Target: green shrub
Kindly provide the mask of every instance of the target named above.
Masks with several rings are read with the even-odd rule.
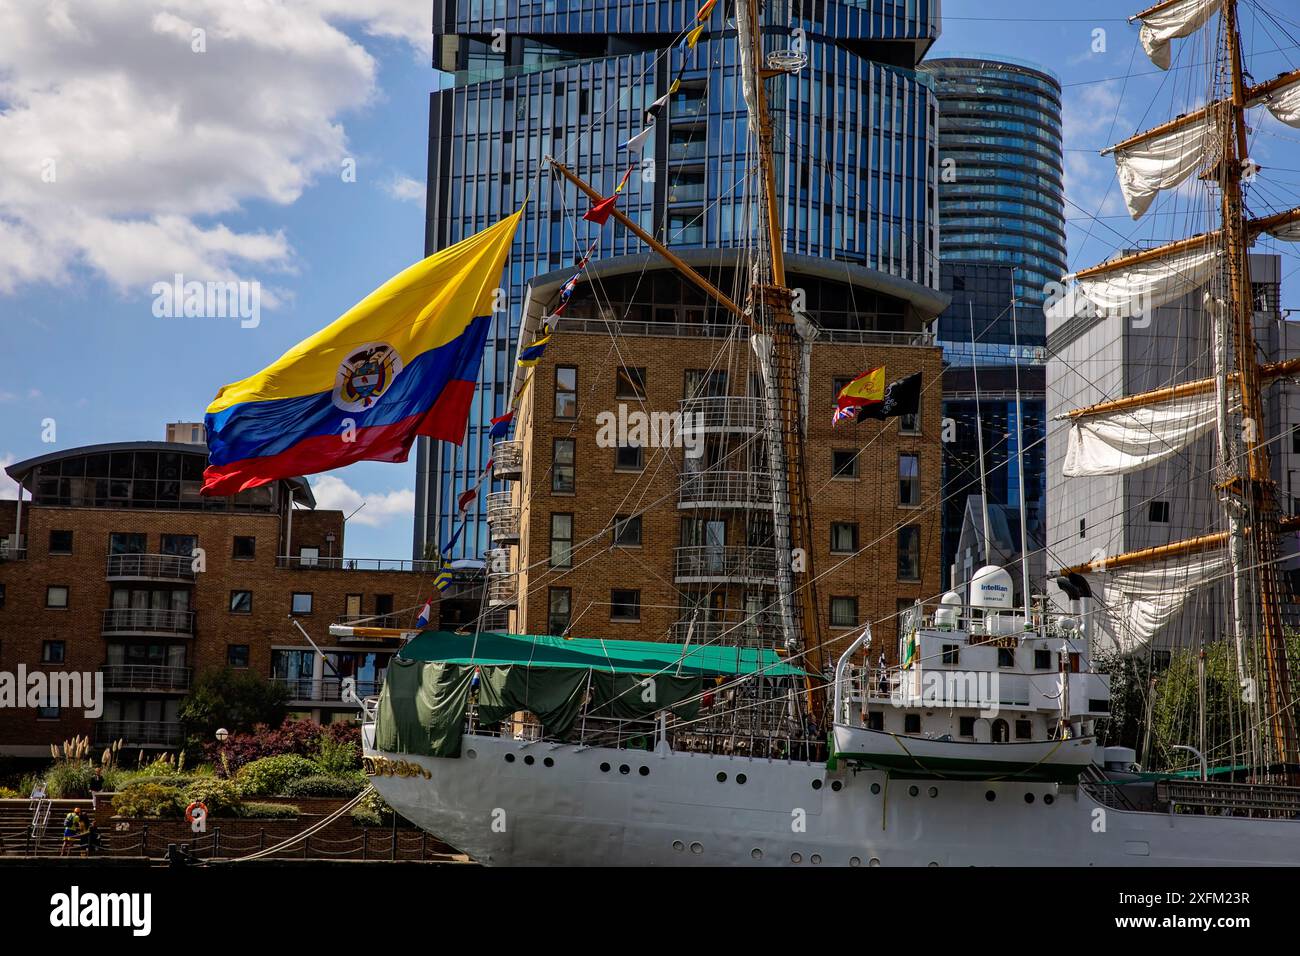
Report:
[[[0,787],[0,799],[15,799],[24,798],[28,795],[20,794],[18,791],[8,787]]]
[[[351,816],[355,824],[366,826],[383,826],[391,824],[394,813],[377,791],[372,791],[364,796],[351,812]]]
[[[361,751],[359,746],[354,742],[335,739],[323,733],[320,738],[317,753],[315,758],[323,773],[330,775],[342,775],[361,770]]]
[[[95,768],[89,761],[81,762],[66,762],[60,761],[52,766],[45,778],[48,796],[55,799],[76,799],[88,797],[94,784]]]
[[[137,771],[135,772],[124,772],[112,779],[115,784],[114,789],[119,791],[136,785],[149,784],[171,787],[183,790],[187,788],[199,779],[188,774],[180,775],[157,775]]]
[[[238,786],[232,781],[206,777],[193,782],[186,789],[184,795],[187,804],[194,801],[202,802],[206,807],[210,816],[225,816],[236,815],[243,802]]]
[[[300,813],[299,808],[293,805],[259,802],[248,802],[240,805],[234,814],[239,817],[254,819],[275,819],[296,818]]]
[[[259,759],[240,768],[236,776],[236,782],[243,797],[258,796],[284,795],[287,787],[293,781],[320,774],[320,767],[313,761],[295,754],[283,754]]]
[[[187,802],[179,788],[150,783],[132,785],[117,793],[113,800],[113,807],[116,814],[127,817],[170,818],[182,816]]]
[[[354,797],[365,788],[367,782],[361,773],[344,775],[315,775],[292,781],[285,788],[285,796],[296,797]]]

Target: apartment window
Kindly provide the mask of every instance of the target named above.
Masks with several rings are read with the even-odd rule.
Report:
[[[1168,523],[1170,515],[1170,501],[1151,501],[1149,504],[1149,521],[1156,523]]]
[[[832,450],[832,477],[836,479],[855,479],[858,475],[858,453],[853,450]]]
[[[161,553],[165,555],[178,556],[190,558],[197,547],[197,537],[193,535],[165,534],[161,536]]]
[[[830,549],[832,553],[855,553],[858,549],[858,524],[853,522],[832,522],[831,527],[831,536]]]
[[[313,599],[313,594],[309,592],[296,592],[292,594],[291,609],[291,614],[308,614],[312,613]]]
[[[127,554],[140,554],[145,553],[147,546],[147,535],[140,533],[126,533],[116,532],[110,534],[110,555]]]
[[[959,645],[955,644],[942,644],[942,661],[944,665],[956,666],[959,662]]]
[[[916,713],[907,713],[904,718],[904,733],[911,734],[919,734],[921,731],[921,715]]]
[[[46,707],[38,707],[36,710],[36,718],[42,720],[57,720],[60,715],[60,708],[57,706],[48,706]]]
[[[576,440],[569,438],[556,438],[553,447],[552,491],[562,493],[573,493],[575,489],[575,448]]]
[[[915,506],[919,504],[919,455],[903,453],[898,456],[899,506]]]
[[[690,399],[706,396],[713,397],[722,397],[728,395],[728,376],[725,370],[692,370],[685,371],[685,398]]]
[[[858,602],[856,597],[840,596],[833,596],[830,600],[830,623],[832,627],[852,627],[858,624]]]
[[[243,644],[229,644],[227,650],[227,663],[230,668],[247,668],[249,665],[249,645]]]
[[[845,376],[841,377],[834,377],[832,381],[832,387],[831,404],[837,404],[839,395],[848,384],[853,380],[853,376]]]
[[[549,591],[548,600],[548,616],[547,633],[553,635],[563,635],[568,629],[571,622],[571,589],[551,587]]]
[[[247,614],[251,613],[252,607],[252,592],[247,590],[235,590],[230,592],[230,600],[229,611],[232,613]]]
[[[1014,653],[1014,649],[1010,648],[997,648],[997,662],[999,668],[1012,668],[1015,666]]]
[[[1024,719],[1019,719],[1015,721],[1015,735],[1017,740],[1028,740],[1032,738],[1032,726],[1031,721]]]
[[[899,529],[897,540],[898,576],[899,581],[919,581],[921,576],[920,567],[920,544],[921,538],[919,525],[908,525]]]
[[[556,366],[555,374],[554,417],[558,419],[572,420],[577,416],[577,368],[570,366]]]
[[[49,663],[60,664],[65,662],[66,647],[64,641],[60,640],[53,640],[49,641],[44,641],[42,645],[42,655],[41,659],[43,663]]]
[[[1086,519],[1080,519],[1079,524],[1079,537],[1082,539],[1086,537]]]
[[[1034,654],[1034,670],[1052,670],[1051,655],[1050,650],[1042,649],[1035,649]]]
[[[646,372],[644,367],[630,367],[620,366],[616,373],[616,398],[644,400],[646,392],[645,384]]]
[[[970,738],[974,738],[974,729],[975,717],[959,717],[959,736]]]
[[[47,587],[46,608],[52,608],[63,609],[68,607],[69,601],[69,590],[68,586],[60,585],[52,585]]]
[[[550,566],[555,567],[570,567],[572,563],[573,533],[573,514],[556,513],[551,515],[550,540]]]
[[[299,565],[302,567],[316,567],[319,563],[319,547],[300,547],[299,558]]]
[[[629,470],[642,471],[644,466],[644,451],[641,446],[630,445],[616,447],[615,466],[616,470]]]
[[[241,560],[252,560],[255,556],[255,537],[249,536],[236,536],[233,540],[233,558]]]
[[[49,554],[71,554],[73,549],[73,532],[70,530],[51,530],[49,537]]]
[[[610,621],[640,621],[640,611],[641,591],[632,589],[613,589],[611,593],[611,602]]]
[[[642,518],[639,514],[635,516],[619,515],[615,519],[613,537],[614,545],[620,547],[642,547]]]
[[[914,435],[920,434],[919,414],[903,414],[899,420],[899,434]]]
[[[345,598],[345,615],[350,619],[354,619],[360,617],[362,613],[362,594],[347,594]]]

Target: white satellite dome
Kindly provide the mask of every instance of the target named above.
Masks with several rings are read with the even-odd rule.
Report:
[[[990,610],[1007,610],[1014,607],[1014,589],[1011,574],[999,566],[990,565],[982,567],[973,574],[970,584],[970,603],[972,607]]]

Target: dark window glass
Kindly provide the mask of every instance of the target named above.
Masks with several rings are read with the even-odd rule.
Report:
[[[252,607],[252,592],[245,590],[230,591],[230,611],[233,613],[251,613]]]
[[[858,602],[856,597],[836,596],[830,598],[830,622],[832,627],[849,627],[856,626],[858,622]]]
[[[1151,501],[1149,504],[1149,521],[1156,523],[1168,523],[1170,519],[1170,501]]]
[[[1032,735],[1032,726],[1031,721],[1023,719],[1015,720],[1015,733],[1016,739],[1023,740],[1031,739]]]
[[[1051,670],[1051,651],[1037,648],[1034,652],[1034,666],[1035,670]]]
[[[292,594],[291,611],[294,614],[309,614],[312,612],[313,600],[313,595],[309,592],[296,592]]]
[[[975,717],[959,717],[959,736],[966,737],[974,737],[974,729]]]
[[[1014,655],[1014,650],[1011,648],[997,648],[998,667],[1003,668],[1011,668],[1015,666]]]
[[[548,620],[547,633],[553,635],[561,635],[568,629],[571,618],[571,590],[567,588],[550,588],[548,599]]]
[[[858,474],[858,453],[853,450],[832,450],[832,477],[841,479],[850,478],[856,478]]]
[[[247,668],[249,665],[249,645],[239,644],[230,644],[228,647],[228,656],[227,661],[229,667],[236,668]]]
[[[942,647],[942,660],[944,665],[957,665],[959,661],[959,645],[953,644],[944,644]]]
[[[904,581],[915,581],[920,580],[920,527],[916,525],[908,525],[899,529],[897,541],[898,549],[898,579]]]
[[[197,546],[197,537],[193,535],[163,534],[161,541],[161,553],[167,555],[190,557]]]
[[[912,454],[899,454],[899,505],[914,506],[919,504],[919,456]]]
[[[636,621],[640,619],[640,605],[641,595],[639,590],[629,589],[614,589],[611,593],[611,602],[610,621]]]
[[[619,367],[616,372],[616,397],[631,399],[645,399],[645,367]]]
[[[572,493],[575,489],[575,447],[576,441],[572,439],[555,439],[553,449],[552,488],[553,492]]]
[[[619,446],[616,450],[615,468],[622,470],[642,470],[644,466],[644,459],[643,448],[639,446]]]
[[[555,371],[556,378],[554,408],[554,416],[558,419],[572,419],[576,417],[577,411],[577,367],[565,366],[558,366]]]
[[[867,717],[867,727],[872,730],[883,731],[883,712],[877,711],[869,711]]]
[[[641,515],[631,516],[620,515],[615,517],[614,532],[614,545],[624,547],[640,547],[642,543],[642,519]]]
[[[44,641],[42,645],[42,662],[47,663],[61,663],[65,662],[65,642],[61,640]]]
[[[550,544],[550,566],[555,567],[570,567],[572,563],[573,533],[573,514],[555,513],[551,515]]]
[[[253,559],[255,556],[255,537],[247,536],[235,536],[233,546],[233,557],[237,559]]]
[[[52,554],[71,554],[73,549],[73,532],[70,530],[50,530],[49,551]]]
[[[907,713],[904,719],[904,732],[908,734],[919,734],[921,731],[921,718],[920,714],[912,713]]]
[[[110,534],[110,555],[125,554],[140,554],[145,553],[147,546],[147,536],[142,533],[126,533],[116,532]]]

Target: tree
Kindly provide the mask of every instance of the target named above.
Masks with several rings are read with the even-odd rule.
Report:
[[[224,728],[232,733],[249,732],[258,724],[279,726],[285,715],[289,692],[283,684],[272,682],[253,672],[222,667],[206,671],[197,678],[190,692],[181,702],[178,715],[190,744],[204,744],[212,740],[217,729]]]

